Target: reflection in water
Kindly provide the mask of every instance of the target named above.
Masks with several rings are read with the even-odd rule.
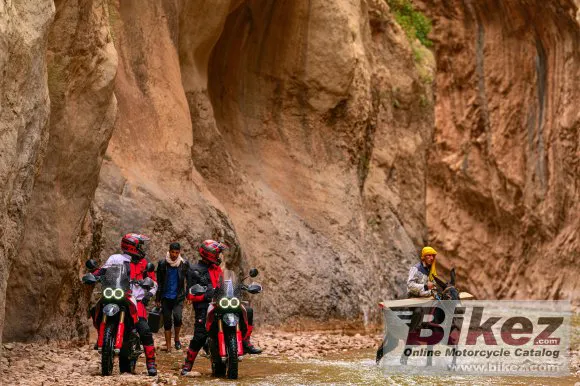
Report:
[[[580,376],[554,377],[531,377],[509,376],[503,377],[447,375],[441,376],[393,375],[383,374],[383,369],[375,364],[376,349],[365,349],[330,355],[322,359],[306,359],[302,360],[274,358],[265,356],[247,356],[240,364],[240,378],[235,382],[211,377],[211,369],[209,360],[199,356],[192,370],[202,373],[202,377],[194,378],[173,377],[179,373],[183,360],[183,353],[174,351],[170,354],[159,352],[158,361],[162,375],[173,379],[168,382],[170,386],[175,379],[178,385],[312,385],[316,384],[361,385],[433,385],[449,386],[454,385],[545,385],[549,386],[574,385],[580,381]],[[572,316],[571,347],[577,351],[580,347],[580,314]]]
[[[393,375],[383,374],[382,368],[376,365],[373,358],[375,354],[374,348],[328,356],[323,359],[295,360],[254,356],[245,358],[240,364],[240,379],[235,382],[230,382],[225,379],[216,379],[211,377],[210,362],[204,358],[199,358],[195,365],[193,370],[203,373],[201,378],[179,378],[177,385],[194,385],[205,384],[219,385],[223,384],[250,385],[298,385],[311,384],[396,385],[503,385],[572,385],[580,381],[580,377],[571,376],[562,378],[538,377],[492,377],[486,376],[478,377],[454,375],[450,376],[423,376]],[[175,353],[167,354],[160,353],[159,360],[166,368],[170,368],[177,374],[183,359],[180,354]]]

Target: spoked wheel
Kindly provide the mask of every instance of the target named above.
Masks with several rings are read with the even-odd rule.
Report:
[[[228,334],[226,340],[227,360],[226,364],[227,370],[227,379],[238,379],[238,351],[237,338],[235,334]]]
[[[210,355],[212,366],[212,375],[220,377],[226,375],[226,366],[223,362],[219,354],[219,350],[218,346],[217,341],[210,340],[209,345]]]
[[[107,376],[111,375],[113,371],[114,361],[114,345],[116,333],[116,324],[110,323],[106,325],[104,332],[101,363],[101,371],[103,376]]]

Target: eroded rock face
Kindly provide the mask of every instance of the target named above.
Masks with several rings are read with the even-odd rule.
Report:
[[[88,214],[97,184],[101,161],[108,144],[117,112],[113,83],[117,69],[117,54],[108,30],[108,14],[104,1],[92,1],[73,3],[57,0],[55,20],[50,27],[47,51],[48,84],[50,91],[50,119],[49,138],[46,155],[34,187],[24,224],[25,231],[10,273],[6,305],[7,322],[4,331],[5,339],[27,339],[34,335],[73,337],[84,324],[85,306],[78,275],[87,247]]]
[[[52,1],[35,1],[3,2],[0,6],[0,205],[0,333],[4,325],[5,319],[4,308],[7,284],[9,284],[11,261],[18,256],[18,244],[20,240],[34,182],[47,142],[49,110],[49,101],[45,55],[49,29],[54,13]]]
[[[209,90],[219,134],[194,146],[194,161],[216,195],[225,205],[248,256],[248,262],[263,269],[266,292],[257,300],[262,309],[269,311],[259,317],[269,322],[281,322],[289,315],[317,318],[322,315],[360,321],[375,314],[375,299],[403,295],[400,279],[404,280],[407,261],[415,252],[413,242],[422,242],[424,227],[424,148],[430,135],[431,113],[420,107],[420,95],[430,95],[429,89],[419,81],[406,38],[387,13],[383,14],[373,5],[357,2],[292,2],[280,3],[255,1],[242,5],[230,14],[210,61]],[[226,150],[226,156],[213,162],[206,161],[211,146]],[[401,197],[417,199],[418,205],[400,201]],[[333,26],[332,34],[327,33],[329,24]],[[401,222],[398,216],[412,220]]]
[[[189,2],[143,7],[132,1],[117,4],[118,16],[113,29],[121,59],[116,85],[120,113],[103,168],[95,202],[102,220],[102,260],[117,249],[122,232],[137,230],[154,236],[155,260],[164,255],[168,243],[176,238],[184,243],[184,255],[196,259],[195,246],[205,238],[220,238],[237,246],[227,268],[257,266],[263,273],[260,279],[267,289],[256,301],[258,319],[276,324],[290,316],[319,317],[323,314],[359,321],[373,316],[375,299],[402,293],[401,284],[388,286],[369,285],[392,277],[392,262],[415,253],[413,243],[423,241],[424,207],[398,201],[399,189],[424,203],[423,172],[425,142],[430,136],[431,111],[420,106],[421,97],[430,98],[430,89],[418,79],[406,37],[386,13],[375,12],[375,6],[353,1],[338,5],[322,1],[308,4],[228,1],[194,6]],[[385,191],[380,181],[387,168],[405,182],[391,182],[392,196],[381,198]],[[388,155],[373,156],[376,140]],[[325,25],[336,25],[335,35],[329,36]],[[407,214],[414,219],[406,223],[396,219]],[[144,39],[142,30],[154,31]],[[401,121],[391,125],[392,116]],[[408,136],[402,129],[412,127]]]
[[[443,253],[441,260],[447,267],[457,266],[472,292],[481,298],[539,298],[579,300],[576,256],[580,243],[580,190],[578,186],[580,171],[580,120],[578,79],[580,75],[580,32],[576,8],[571,1],[523,1],[452,1],[434,5],[425,3],[425,8],[435,20],[434,36],[438,69],[435,114],[436,126],[428,166],[427,216],[430,237]]]
[[[454,1],[423,7],[435,21],[434,38],[437,57],[436,102],[424,68],[417,68],[410,44],[383,0],[279,2],[261,0],[185,1],[96,0],[79,2],[56,1],[56,19],[51,2],[22,2],[2,8],[2,90],[0,176],[1,187],[0,297],[8,280],[6,339],[86,336],[88,326],[83,316],[90,293],[77,284],[86,257],[104,260],[117,249],[122,234],[137,230],[153,237],[151,260],[163,258],[169,241],[182,241],[184,255],[195,261],[197,244],[205,238],[223,239],[234,247],[227,268],[259,267],[265,291],[254,300],[257,321],[307,327],[312,320],[328,318],[356,323],[378,320],[377,300],[405,295],[406,274],[423,243],[431,242],[440,250],[443,267],[459,266],[459,281],[480,297],[520,297],[563,298],[577,296],[572,257],[578,245],[578,92],[579,34],[577,9],[565,1]]]
[[[237,238],[223,206],[208,189],[204,180],[192,162],[193,133],[191,116],[182,80],[189,84],[198,84],[197,89],[207,82],[201,73],[207,66],[207,59],[192,54],[198,52],[198,45],[209,45],[207,56],[220,32],[229,8],[229,2],[223,2],[223,9],[208,6],[199,8],[190,2],[176,3],[153,3],[144,7],[141,1],[123,1],[109,5],[114,16],[112,28],[120,58],[115,88],[119,111],[113,135],[110,141],[95,197],[96,212],[102,231],[93,254],[103,261],[111,254],[118,251],[121,238],[127,232],[141,232],[152,237],[151,261],[156,262],[165,256],[169,243],[176,240],[183,244],[182,255],[191,258],[193,251],[204,238],[223,238],[233,245],[237,244]],[[205,22],[204,16],[215,11],[216,19],[208,18],[207,34],[198,34]],[[187,50],[188,59],[181,70],[180,51]],[[205,119],[212,119],[211,106],[207,106],[210,110]],[[146,36],[142,31],[150,31]]]

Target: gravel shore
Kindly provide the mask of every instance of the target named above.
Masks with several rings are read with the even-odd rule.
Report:
[[[110,385],[157,385],[162,384],[175,385],[180,383],[179,371],[190,336],[182,336],[183,350],[174,349],[168,354],[164,349],[162,334],[156,334],[155,339],[156,344],[159,376],[155,377],[147,376],[143,357],[139,359],[136,370],[136,375],[120,375],[117,367],[112,377],[100,377],[100,354],[92,348],[92,344],[84,344],[80,346],[62,342],[54,342],[46,344],[34,343],[29,344],[17,343],[6,343],[3,347],[3,356],[1,360],[1,373],[2,385],[83,385],[87,384]],[[293,361],[315,358],[319,359],[331,354],[344,353],[348,351],[375,348],[381,340],[381,336],[377,334],[366,335],[362,334],[349,335],[340,333],[320,332],[302,332],[298,333],[262,331],[253,338],[253,342],[265,351],[258,357],[286,359]],[[572,373],[580,377],[580,351],[571,351]],[[202,375],[195,371],[189,375],[194,377]],[[207,367],[207,362],[203,361],[203,368]]]
[[[92,348],[92,344],[86,344],[76,348],[69,343],[55,342],[47,344],[33,343],[29,344],[17,343],[4,343],[1,375],[3,385],[79,385],[88,384],[111,385],[134,385],[175,384],[179,373],[175,363],[183,354],[174,349],[170,354],[164,351],[165,346],[162,334],[156,334],[155,339],[159,374],[156,378],[147,376],[143,356],[138,362],[135,375],[119,375],[117,367],[112,377],[100,377],[100,354]],[[253,342],[264,350],[263,357],[298,359],[321,358],[326,355],[360,349],[375,347],[381,339],[376,335],[350,335],[325,333],[301,333],[264,332],[255,335]],[[181,340],[184,347],[181,351],[185,352],[190,336],[184,336]],[[190,376],[195,376],[199,373],[193,372]]]

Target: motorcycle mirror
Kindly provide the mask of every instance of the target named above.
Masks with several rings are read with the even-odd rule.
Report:
[[[252,268],[251,270],[250,268],[249,275],[250,277],[254,277],[258,276],[259,272],[257,268]]]
[[[93,259],[90,259],[86,261],[85,266],[88,270],[92,271],[98,268],[98,266],[97,262]]]
[[[247,288],[247,291],[252,294],[257,294],[261,292],[262,292],[262,287],[260,284],[252,283],[254,284],[250,284]]]
[[[144,279],[140,285],[143,288],[147,290],[149,290],[154,287],[154,283],[152,279],[148,277]]]
[[[83,284],[94,284],[97,282],[97,278],[91,273],[88,273],[84,275],[81,280]]]
[[[150,262],[149,262],[146,267],[148,273],[149,272],[154,272],[155,270],[155,265]]]
[[[206,293],[206,287],[204,287],[198,284],[196,284],[190,288],[189,293],[192,295],[202,295]]]

